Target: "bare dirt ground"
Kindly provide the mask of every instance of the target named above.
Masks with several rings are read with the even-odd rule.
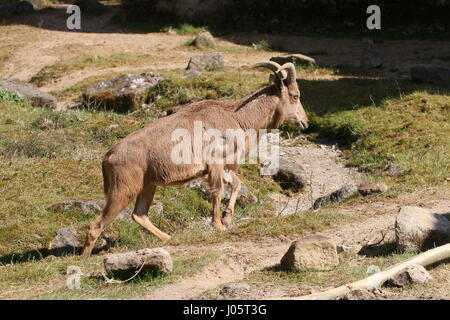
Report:
[[[228,283],[244,279],[250,272],[267,268],[277,265],[283,255],[288,249],[292,239],[285,237],[278,239],[261,238],[261,240],[237,242],[203,246],[189,246],[165,247],[170,253],[180,253],[201,254],[207,251],[218,255],[219,257],[215,262],[207,266],[196,275],[158,289],[150,293],[146,298],[163,300],[178,299],[191,299],[199,296],[206,291],[216,288]],[[395,235],[392,229],[395,223],[395,217],[400,207],[406,205],[418,205],[428,208],[432,213],[446,214],[450,213],[450,201],[448,197],[448,190],[431,189],[401,197],[390,202],[382,201],[368,201],[362,200],[358,203],[350,205],[343,205],[339,212],[346,215],[368,217],[357,222],[335,227],[320,233],[335,239],[337,243],[349,247],[356,246],[360,247],[370,244],[385,244],[394,240]],[[308,293],[309,288],[298,288],[299,292],[292,292],[281,287],[275,290],[259,290],[254,298],[276,298],[294,296],[300,292],[304,294]],[[420,204],[417,203],[417,197],[421,198]]]
[[[356,186],[361,183],[364,179],[363,175],[355,168],[347,167],[345,161],[341,156],[341,151],[336,144],[324,141],[321,143],[307,141],[305,137],[298,137],[297,143],[287,140],[282,141],[280,151],[280,158],[290,162],[295,166],[303,169],[306,180],[306,184],[301,192],[289,197],[279,193],[273,193],[272,198],[276,201],[275,210],[278,215],[282,216],[304,211],[311,209],[313,207],[315,200],[328,195],[343,188],[348,188],[352,190],[356,190]]]
[[[110,23],[111,18],[117,13],[117,9],[100,16],[83,17],[80,32],[66,30],[66,20],[65,5],[56,5],[57,10],[41,14],[31,19],[27,25],[17,25],[3,26],[0,35],[17,45],[12,55],[0,70],[0,77],[11,77],[27,81],[45,66],[77,54],[84,53],[92,55],[101,55],[119,53],[142,53],[155,55],[156,60],[148,65],[141,65],[138,69],[151,69],[155,70],[185,68],[193,50],[183,45],[193,35],[179,35],[172,33],[131,33]],[[267,60],[274,55],[274,52],[251,50],[247,47],[261,40],[266,40],[272,43],[282,43],[286,53],[305,53],[314,56],[320,65],[340,65],[354,67],[359,65],[361,53],[364,47],[361,39],[343,39],[288,36],[278,37],[266,35],[239,34],[219,40],[217,46],[229,49],[222,51],[226,66],[236,67],[249,65],[259,61]],[[448,42],[439,41],[397,40],[387,40],[378,44],[384,60],[384,76],[403,77],[408,76],[408,68],[411,63],[431,63],[444,64],[439,58],[447,57],[450,50]],[[129,70],[130,68],[117,66],[103,71],[93,67],[65,75],[56,82],[44,87],[47,91],[65,88],[93,75],[101,75],[102,73]],[[328,75],[326,78],[340,77]]]
[[[1,68],[0,77],[11,77],[27,81],[45,66],[84,52],[94,55],[101,55],[117,53],[142,53],[155,55],[155,61],[147,65],[141,65],[138,69],[184,69],[194,50],[182,45],[191,37],[168,33],[129,33],[109,24],[113,12],[100,17],[88,18],[82,22],[82,33],[64,30],[66,15],[62,10],[44,15],[29,25],[14,25],[0,26],[0,37],[13,42],[18,47]],[[196,297],[206,291],[243,278],[250,272],[277,264],[293,239],[267,239],[262,236],[260,240],[202,246],[179,246],[165,248],[170,252],[197,255],[207,251],[216,253],[219,257],[215,262],[207,266],[196,275],[153,291],[145,299],[188,299]],[[442,189],[429,189],[388,201],[375,198],[370,200],[362,199],[349,205],[343,204],[339,207],[339,212],[346,215],[365,217],[359,221],[327,230],[322,233],[336,238],[338,242],[347,245],[366,244],[381,239],[381,234],[393,226],[396,213],[400,205],[421,205],[439,213],[450,213],[449,187]],[[360,39],[321,39],[306,37],[271,37],[263,35],[240,34],[232,38],[219,39],[218,45],[229,49],[223,51],[226,66],[238,67],[266,60],[277,53],[272,52],[252,50],[242,46],[264,39],[285,43],[285,52],[300,52],[315,55],[320,64],[358,66],[363,44]],[[407,66],[414,62],[433,63],[450,52],[448,43],[435,41],[383,41],[379,44],[385,63],[385,73],[399,78],[407,76]],[[309,171],[316,184],[324,187],[315,189],[326,195],[330,186],[322,179],[328,172],[334,172],[334,182],[330,190],[347,183],[346,179],[355,180],[356,173],[348,169],[339,157],[339,150],[329,146],[306,146],[285,148],[284,152],[298,158]],[[42,88],[47,91],[64,89],[90,76],[131,69],[121,65],[113,68],[103,69],[91,67],[65,75],[56,81]],[[261,293],[260,298],[289,296],[281,287],[281,291]],[[308,195],[304,195],[301,206],[308,207]],[[294,210],[295,201],[286,210]],[[67,49],[68,43],[76,50]],[[326,75],[327,79],[340,76]],[[384,241],[392,239],[391,233]],[[303,159],[307,153],[309,161]]]

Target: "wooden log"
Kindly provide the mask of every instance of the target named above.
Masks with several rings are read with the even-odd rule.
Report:
[[[450,243],[445,245],[432,249],[413,257],[401,263],[395,265],[385,270],[372,275],[364,279],[319,293],[316,293],[304,296],[296,297],[287,297],[281,299],[300,300],[329,300],[338,298],[354,290],[368,290],[381,287],[384,282],[392,277],[399,272],[414,264],[418,264],[424,267],[450,258]]]

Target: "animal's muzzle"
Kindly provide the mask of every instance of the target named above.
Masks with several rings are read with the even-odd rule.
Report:
[[[297,123],[298,127],[302,130],[306,130],[309,126],[307,122],[302,121],[298,121]]]

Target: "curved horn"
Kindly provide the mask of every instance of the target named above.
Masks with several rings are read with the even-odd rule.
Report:
[[[268,61],[268,62],[259,63],[254,65],[250,67],[250,70],[253,69],[261,67],[262,68],[266,68],[270,70],[282,80],[286,79],[287,75],[287,73],[283,70],[282,66],[277,63],[272,61]]]
[[[272,61],[267,61],[269,62],[258,63],[250,67],[250,69],[253,69],[261,67],[262,68],[267,68],[273,72],[276,73],[283,67],[277,63]]]
[[[293,63],[289,62],[290,63],[286,63],[281,66],[281,69],[287,71],[287,82],[290,84],[296,81],[296,71],[295,66]]]

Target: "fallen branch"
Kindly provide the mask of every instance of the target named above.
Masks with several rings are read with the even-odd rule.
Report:
[[[369,277],[361,280],[322,292],[298,297],[286,297],[286,299],[299,300],[329,300],[338,298],[354,290],[369,290],[380,287],[387,280],[391,278],[396,274],[414,264],[418,264],[424,267],[450,258],[450,243],[445,245],[435,248],[413,257],[401,263],[395,265],[385,270],[372,275]]]

